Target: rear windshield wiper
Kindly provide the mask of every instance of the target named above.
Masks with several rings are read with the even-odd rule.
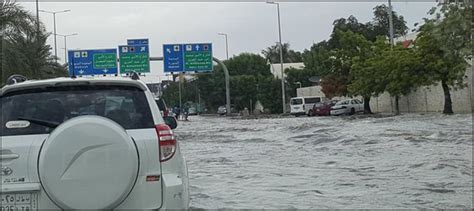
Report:
[[[39,125],[44,126],[51,128],[55,128],[61,124],[58,122],[44,120],[32,118],[26,117],[19,117],[18,120],[25,120]]]

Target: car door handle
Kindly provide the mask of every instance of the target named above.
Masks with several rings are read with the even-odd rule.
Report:
[[[19,155],[17,154],[0,154],[0,160],[8,160],[15,159],[19,158]]]

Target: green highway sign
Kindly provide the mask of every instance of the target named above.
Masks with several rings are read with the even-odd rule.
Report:
[[[119,46],[120,68],[120,73],[127,73],[132,72],[143,73],[150,72],[149,49],[148,45],[128,45],[124,46]]]
[[[117,66],[117,58],[116,54],[112,53],[97,53],[93,55],[93,66],[95,69],[116,68]]]
[[[201,52],[194,51],[186,52],[185,50],[184,57],[184,66],[185,70],[192,71],[213,70],[212,55],[210,51],[199,51]]]

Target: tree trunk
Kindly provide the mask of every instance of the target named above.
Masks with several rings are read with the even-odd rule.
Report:
[[[370,97],[366,97],[362,98],[364,99],[364,114],[372,114],[372,112],[370,106],[370,101],[371,97],[369,96]]]
[[[395,96],[395,115],[400,115],[399,99],[399,96]]]
[[[449,87],[446,82],[442,80],[442,86],[444,94],[444,108],[443,113],[446,114],[452,114],[454,113],[452,107],[452,103],[451,96],[450,92]]]

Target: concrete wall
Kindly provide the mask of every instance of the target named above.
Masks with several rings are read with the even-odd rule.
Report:
[[[406,96],[401,96],[399,103],[401,112],[442,112],[444,107],[444,93],[440,83],[433,86],[420,88]],[[473,72],[473,68],[472,66],[466,71],[465,80],[467,87],[459,90],[451,90],[451,95],[453,111],[457,113],[470,113],[474,111]],[[374,112],[392,112],[395,107],[395,99],[390,97],[386,92],[380,96],[371,99],[371,107]]]
[[[325,95],[321,90],[321,86],[313,86],[309,87],[297,88],[297,95],[298,97],[307,96],[325,96]]]
[[[412,112],[442,112],[444,107],[444,94],[440,82],[434,86],[420,88],[406,96],[402,96],[399,101],[400,111],[405,113]],[[474,111],[474,102],[473,79],[473,67],[471,66],[466,72],[465,82],[469,85],[465,88],[460,90],[451,90],[451,96],[453,104],[453,111],[456,113],[470,113]],[[377,97],[372,97],[370,103],[372,111],[375,112],[390,113],[394,111],[395,107],[395,99],[387,93],[384,93]],[[297,96],[324,96],[320,86],[314,86],[312,87],[306,87],[297,89]]]

